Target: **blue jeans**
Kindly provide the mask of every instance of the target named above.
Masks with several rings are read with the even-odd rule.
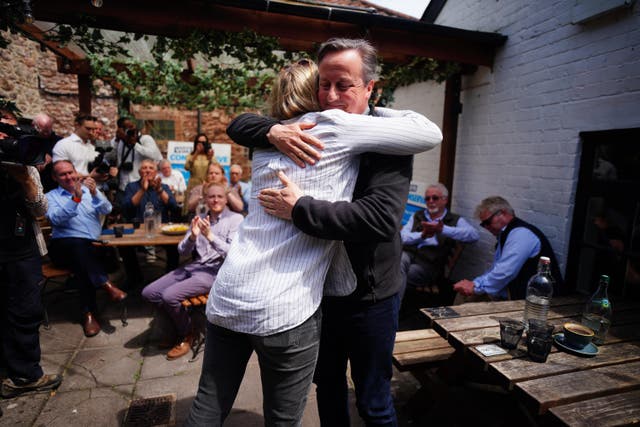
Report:
[[[317,358],[320,335],[321,313],[319,309],[315,314],[299,326],[287,331],[265,337],[239,333],[208,323],[204,358],[198,391],[185,426],[221,426],[231,410],[252,352],[256,351],[259,362],[263,392],[263,408],[266,426],[299,426],[301,421],[310,387]]]
[[[392,355],[398,323],[400,296],[396,295],[376,302],[356,302],[343,298],[324,298],[322,304],[323,318],[319,356],[314,379],[316,385],[318,407],[321,424],[328,427],[349,426],[348,388],[346,375],[347,361],[350,361],[351,375],[355,388],[357,410],[367,426],[397,426],[397,421],[391,393],[392,363]]]

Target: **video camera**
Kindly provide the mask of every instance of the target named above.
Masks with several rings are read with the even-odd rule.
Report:
[[[95,169],[99,174],[105,174],[109,173],[110,168],[114,166],[109,160],[105,158],[105,154],[113,150],[111,147],[105,148],[99,147],[95,147],[98,154],[93,161],[88,164],[88,170],[91,171]]]
[[[46,146],[43,142],[42,138],[38,137],[33,127],[13,125],[0,122],[0,132],[8,136],[0,140],[0,163],[9,163],[33,166],[45,163]]]

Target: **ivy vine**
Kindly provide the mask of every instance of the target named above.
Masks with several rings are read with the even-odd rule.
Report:
[[[261,109],[266,99],[270,83],[278,70],[291,61],[304,57],[313,57],[313,52],[292,52],[284,51],[276,38],[262,35],[248,29],[242,32],[206,31],[195,30],[185,37],[173,38],[132,33],[123,33],[115,40],[106,39],[102,31],[95,27],[91,17],[85,17],[81,24],[71,25],[58,24],[48,32],[47,38],[63,46],[72,42],[79,46],[86,54],[91,64],[94,79],[100,79],[111,85],[120,97],[141,105],[156,105],[209,111],[220,108],[229,110],[244,109]],[[393,99],[393,92],[397,87],[428,80],[443,81],[453,74],[459,72],[459,65],[452,63],[442,63],[430,58],[415,57],[409,64],[394,64],[381,62],[380,81],[374,91],[375,97],[372,101],[379,105],[389,105]],[[129,43],[143,39],[149,46],[152,59],[144,60],[137,58],[126,48]],[[19,10],[21,2],[14,5],[16,9],[10,19],[3,19],[3,25],[15,30],[17,22],[24,18],[24,13]],[[0,33],[0,48],[8,46],[8,41]],[[7,18],[6,13],[9,9],[3,8],[3,18]]]

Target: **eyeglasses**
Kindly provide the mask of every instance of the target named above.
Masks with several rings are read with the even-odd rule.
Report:
[[[439,196],[425,196],[425,201],[428,201],[426,202],[433,200],[435,202],[439,201],[441,197]]]
[[[491,223],[494,217],[500,213],[502,212],[502,210],[498,210],[490,215],[489,217],[484,220],[480,222],[480,226],[484,228],[488,227]]]

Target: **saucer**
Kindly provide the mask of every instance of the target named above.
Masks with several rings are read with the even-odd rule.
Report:
[[[584,356],[591,357],[595,356],[599,351],[597,346],[592,343],[590,343],[582,349],[577,349],[572,347],[567,344],[565,340],[564,333],[558,333],[553,336],[555,342],[558,347],[571,353]]]

